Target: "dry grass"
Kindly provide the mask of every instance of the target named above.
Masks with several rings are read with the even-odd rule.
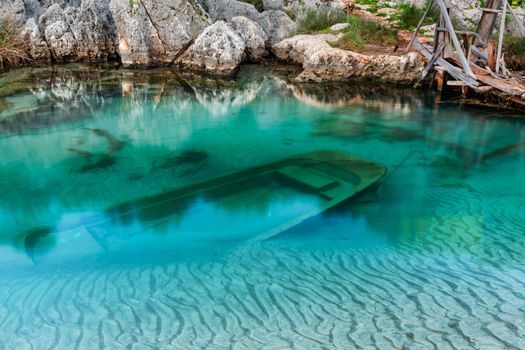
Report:
[[[11,68],[29,63],[31,60],[29,53],[30,44],[27,39],[20,36],[21,26],[11,19],[0,19],[0,70]]]

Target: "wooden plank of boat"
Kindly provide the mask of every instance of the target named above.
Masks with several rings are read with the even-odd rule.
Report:
[[[358,194],[378,181],[386,174],[386,170],[382,165],[352,156],[334,152],[319,152],[306,156],[319,159],[326,158],[325,162],[333,165],[337,168],[354,175],[357,180],[350,180],[344,181],[344,174],[335,174],[327,169],[326,178],[339,178],[337,185],[321,191],[319,193],[329,198],[327,202],[320,206],[283,224],[258,235],[251,240],[256,241],[261,241],[270,239],[298,225],[308,219],[318,215],[327,210]]]
[[[301,188],[306,188],[326,200],[320,206],[256,236],[252,240],[260,241],[269,239],[331,208],[355,195],[380,180],[386,173],[386,169],[382,165],[344,153],[333,151],[319,151],[311,153],[288,158],[280,161],[258,166],[173,190],[167,193],[141,199],[115,208],[119,215],[126,215],[126,210],[122,210],[122,207],[131,207],[135,210],[147,210],[159,205],[167,203],[174,203],[193,196],[237,184],[242,182],[260,177],[273,176],[285,177],[292,184],[299,184]],[[114,216],[111,220],[119,220]]]
[[[307,168],[295,166],[289,166],[278,169],[277,172],[282,175],[286,178],[292,181],[305,186],[312,189],[317,190],[325,190],[332,187],[337,185],[337,183],[334,179],[320,173],[317,173]]]

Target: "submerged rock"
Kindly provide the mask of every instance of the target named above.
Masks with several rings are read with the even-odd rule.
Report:
[[[189,151],[185,151],[178,156],[176,158],[177,161],[181,163],[197,163],[203,161],[207,158],[208,158],[208,153],[204,152],[205,151],[193,150],[187,150]]]
[[[380,55],[365,55],[354,52],[331,47],[329,43],[337,41],[340,37],[330,34],[323,35],[299,35],[282,41],[272,47],[274,53],[280,60],[291,63],[301,64],[304,70],[297,78],[302,81],[337,81],[353,79],[369,79],[389,82],[406,83],[415,82],[424,67],[424,62],[413,52],[402,56]]]
[[[83,173],[108,169],[112,167],[116,164],[116,159],[114,156],[108,155],[99,155],[97,160],[81,167],[74,172]]]
[[[96,135],[105,139],[108,143],[108,153],[111,154],[115,153],[121,150],[125,145],[125,141],[119,139],[107,131],[102,129],[94,128],[88,128],[92,133]]]
[[[179,64],[181,67],[204,72],[215,75],[230,75],[235,72],[239,65],[244,60],[246,46],[244,41],[225,21],[218,21],[204,30],[184,54],[180,57]]]
[[[230,23],[235,32],[245,41],[246,49],[249,59],[253,62],[259,62],[266,52],[266,42],[268,39],[267,35],[257,23],[245,17],[240,16],[232,18]]]
[[[204,161],[208,158],[208,153],[203,151],[195,150],[188,150],[176,155],[171,155],[165,158],[163,162],[159,165],[153,168],[169,169],[177,167],[183,165],[200,163]]]

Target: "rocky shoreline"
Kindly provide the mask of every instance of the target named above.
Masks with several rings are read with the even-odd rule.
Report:
[[[0,5],[6,16],[22,24],[22,34],[30,41],[30,56],[34,63],[96,62],[117,61],[125,68],[147,68],[166,66],[218,76],[232,76],[242,63],[257,63],[264,59],[276,59],[280,62],[301,65],[304,71],[297,77],[297,81],[337,81],[353,79],[367,79],[403,83],[413,83],[425,65],[415,53],[400,56],[382,55],[366,55],[331,47],[329,43],[335,39],[337,35],[296,35],[297,25],[293,19],[308,8],[342,12],[341,4],[319,0],[297,1],[264,1],[264,11],[260,12],[251,4],[234,0],[16,0],[0,0]]]

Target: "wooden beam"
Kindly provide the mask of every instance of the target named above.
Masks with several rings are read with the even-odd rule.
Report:
[[[485,8],[481,8],[480,10],[486,12],[490,12],[500,14],[498,13],[502,13],[502,10],[498,9]],[[518,12],[513,10],[513,13],[517,16],[525,16],[525,12]]]
[[[478,27],[476,31],[481,39],[480,44],[485,45],[490,38],[494,29],[496,22],[498,14],[499,13],[489,12],[488,9],[499,9],[501,5],[502,0],[487,0],[486,5],[481,17]]]
[[[525,85],[511,80],[493,76],[491,72],[472,63],[471,62],[471,67],[476,73],[478,80],[484,84],[489,85],[496,89],[501,91],[508,95],[511,95],[520,97],[525,94]],[[459,63],[458,57],[451,57],[452,62]]]
[[[480,59],[485,62],[488,60],[487,53],[482,51],[474,46],[473,44],[471,47],[471,52],[474,54]]]
[[[437,0],[441,10],[441,14],[445,21],[447,27],[449,31],[450,36],[455,47],[462,64],[464,72],[468,75],[474,77],[474,74],[471,69],[468,61],[461,49],[461,45],[454,31],[454,28],[450,17],[448,11],[447,7],[444,2],[444,0]]]
[[[495,72],[496,71],[497,51],[497,45],[495,41],[491,39],[487,43],[486,47],[487,57],[487,64],[490,69]]]
[[[410,50],[413,45],[414,42],[421,27],[431,8],[434,0],[430,0],[428,3],[428,5],[424,13],[420,19],[417,25],[410,42],[409,43],[409,44],[405,50],[405,54]]]
[[[495,73],[500,75],[500,62],[502,53],[503,43],[505,28],[506,19],[507,7],[507,0],[503,0],[504,2],[503,10],[500,23],[499,34],[497,53],[496,60],[496,69]]]
[[[455,87],[460,86],[458,87],[468,86],[465,82],[461,81],[453,80],[446,81],[448,86],[453,86]]]
[[[472,39],[473,41],[472,36],[469,35],[465,33],[466,34],[462,34],[463,38],[464,46],[465,50],[465,54],[468,62],[471,62],[471,55]],[[462,89],[462,94],[465,98],[468,94],[468,86],[463,86]]]
[[[520,104],[524,106],[525,106],[525,100],[523,99],[518,98],[514,97],[511,97],[509,100],[515,103]]]
[[[446,70],[444,69],[436,69],[437,75],[436,73],[437,90],[439,91],[443,91],[443,88],[445,84],[445,78],[446,80],[445,74]]]
[[[469,85],[462,81],[453,80],[449,80],[448,82],[447,80],[447,85],[453,87],[463,87],[461,88],[469,87],[467,86]],[[481,86],[477,87],[477,92],[482,93],[486,93],[494,89],[494,87],[486,85],[485,86]]]
[[[440,57],[436,61],[436,65],[440,66],[447,70],[447,72],[457,80],[461,80],[466,82],[468,86],[476,90],[479,85],[476,79],[466,74],[457,67]],[[432,58],[432,53],[425,48],[423,46],[417,39],[414,43],[414,46],[429,62]]]
[[[422,72],[419,77],[420,82],[424,80],[436,62],[444,48],[445,44],[444,42],[441,42],[436,50],[433,54],[428,63]]]
[[[493,90],[494,88],[494,87],[487,85],[483,86],[478,87],[478,92],[481,93],[488,93],[488,92]]]

